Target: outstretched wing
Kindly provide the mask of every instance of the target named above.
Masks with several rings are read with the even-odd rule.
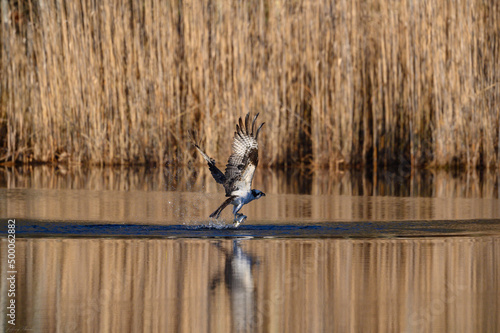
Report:
[[[194,130],[193,132],[188,132],[189,135],[191,139],[192,143],[201,154],[206,161],[208,165],[212,175],[216,182],[220,184],[225,184],[226,182],[226,178],[224,174],[216,167],[216,163],[214,159],[209,157],[200,147],[197,143],[195,139],[196,134],[195,136]]]
[[[263,122],[256,130],[256,121],[258,114],[253,118],[253,120],[250,128],[249,124],[249,114],[246,114],[245,121],[244,125],[240,116],[239,121],[239,126],[237,123],[232,148],[233,152],[229,158],[225,172],[226,182],[224,185],[226,192],[226,196],[231,196],[232,193],[239,190],[248,191],[251,189],[251,185],[258,162],[258,143],[257,141],[260,130],[264,124]]]

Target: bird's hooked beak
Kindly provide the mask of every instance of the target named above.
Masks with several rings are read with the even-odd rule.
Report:
[[[262,191],[262,196],[266,196],[267,195],[263,192]]]

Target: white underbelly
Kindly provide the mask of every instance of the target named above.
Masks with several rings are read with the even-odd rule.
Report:
[[[251,201],[252,201],[253,197],[250,192],[248,192],[238,191],[231,194],[236,195],[237,195],[237,199],[236,197],[231,203],[236,206],[242,204],[246,204]]]

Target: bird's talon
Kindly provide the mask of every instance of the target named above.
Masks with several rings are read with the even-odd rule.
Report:
[[[236,216],[233,223],[234,228],[235,227],[237,227],[246,220],[247,216],[246,216],[242,214],[238,214],[237,218]]]

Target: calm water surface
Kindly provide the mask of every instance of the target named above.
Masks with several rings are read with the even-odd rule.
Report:
[[[0,168],[0,216],[1,220],[0,269],[2,277],[7,277],[7,219],[16,218],[16,327],[9,325],[4,312],[0,324],[0,331],[68,332],[233,332],[237,331],[276,332],[500,332],[500,223],[499,178],[496,173],[473,173],[456,175],[430,172],[411,174],[404,171],[375,175],[369,174],[259,170],[253,185],[267,193],[266,197],[250,204],[242,210],[250,219],[239,229],[227,228],[231,218],[229,209],[219,223],[206,219],[224,198],[224,194],[205,172],[162,169],[32,168]],[[8,279],[2,278],[0,284],[0,308],[7,309]]]

